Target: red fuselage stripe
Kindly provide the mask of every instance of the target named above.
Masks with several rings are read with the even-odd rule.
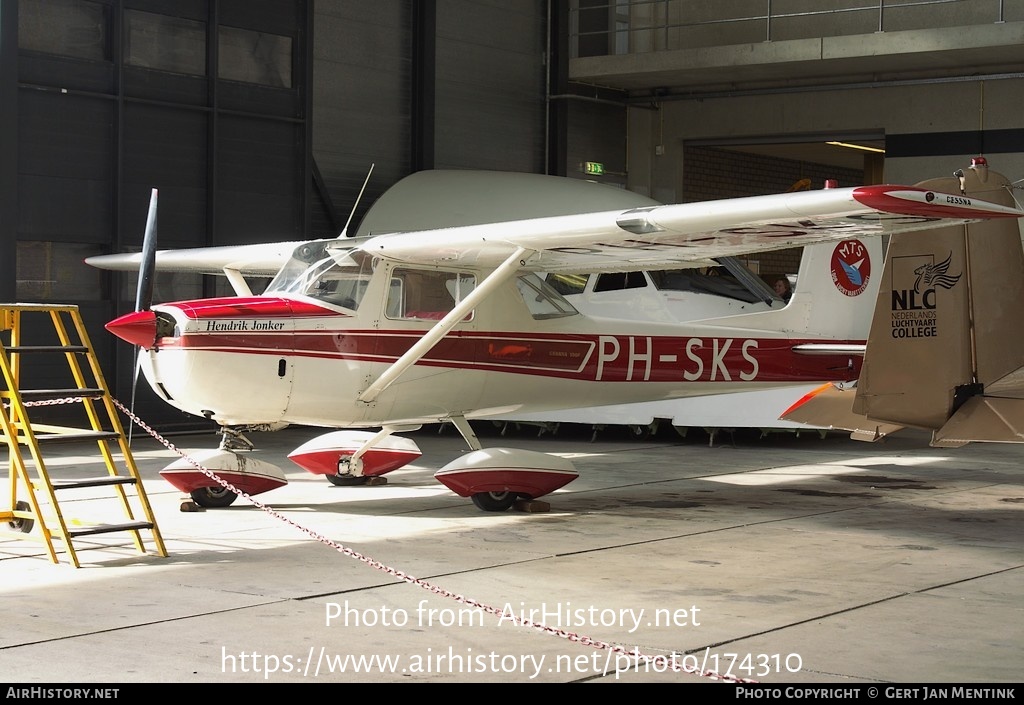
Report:
[[[794,346],[807,343],[860,344],[864,341],[758,338],[729,338],[621,335],[565,336],[506,333],[453,333],[438,343],[418,364],[459,369],[500,371],[510,373],[613,382],[641,381],[650,382],[682,381],[757,382],[840,380],[856,378],[861,358],[847,355],[803,355],[793,352]],[[178,338],[160,339],[158,349],[377,362],[389,365],[407,351],[420,337],[423,331],[389,332],[352,331],[302,332],[295,334],[245,331],[189,334]]]

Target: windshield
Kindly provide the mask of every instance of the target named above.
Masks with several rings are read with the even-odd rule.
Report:
[[[372,258],[362,251],[342,245],[336,240],[323,240],[305,243],[297,248],[290,259],[266,289],[265,294],[284,294],[308,296],[330,304],[352,310],[357,310],[369,283],[373,268]]]

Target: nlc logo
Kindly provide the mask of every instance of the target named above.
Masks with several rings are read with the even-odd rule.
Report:
[[[933,255],[924,255],[912,257],[901,257],[893,260],[892,311],[932,310],[936,308],[936,287],[951,289],[960,281],[962,273],[949,274],[952,256],[951,252],[943,261],[935,264]]]

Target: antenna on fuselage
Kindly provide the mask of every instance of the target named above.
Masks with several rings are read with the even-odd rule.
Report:
[[[347,237],[347,230],[365,190],[375,165],[375,163],[371,163],[371,165],[361,188],[354,203],[351,211],[344,227],[339,235],[339,238]]]

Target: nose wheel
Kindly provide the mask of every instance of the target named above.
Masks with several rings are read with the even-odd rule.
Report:
[[[237,499],[238,495],[222,487],[206,487],[197,489],[190,492],[190,496],[197,506],[207,508],[221,508],[229,506]]]
[[[515,492],[506,491],[502,492],[484,492],[473,494],[471,498],[475,506],[483,511],[498,512],[502,512],[507,510],[513,506],[519,495]]]

